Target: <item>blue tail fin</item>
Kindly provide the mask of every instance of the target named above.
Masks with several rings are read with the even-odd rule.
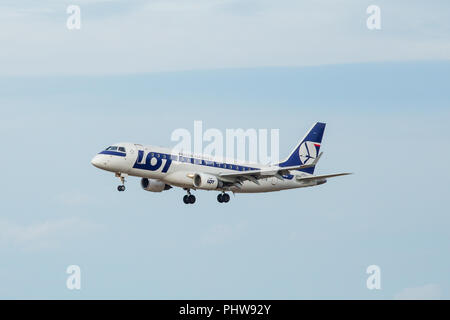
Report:
[[[279,167],[294,166],[301,165],[312,164],[318,156],[326,124],[325,123],[317,122],[313,126],[307,133],[305,136],[294,149],[291,153],[287,159],[279,163]],[[304,169],[300,169],[300,171],[308,173],[313,174],[315,167],[312,167]]]

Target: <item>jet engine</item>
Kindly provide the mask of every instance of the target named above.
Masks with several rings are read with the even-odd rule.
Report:
[[[202,173],[198,174],[195,174],[193,180],[194,187],[195,187],[199,189],[212,190],[223,187],[223,182],[219,180],[216,176],[211,175]]]
[[[141,186],[144,190],[152,192],[161,192],[172,188],[171,186],[159,180],[155,179],[142,178],[141,181]]]

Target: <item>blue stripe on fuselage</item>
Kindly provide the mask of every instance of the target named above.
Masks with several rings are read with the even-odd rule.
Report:
[[[166,172],[172,161],[175,161],[181,163],[185,163],[203,166],[208,166],[212,167],[225,169],[229,170],[247,172],[251,174],[252,170],[257,170],[259,169],[247,166],[226,163],[209,160],[200,159],[186,156],[182,155],[179,156],[170,154],[155,152],[150,151],[147,155],[144,163],[141,162],[144,160],[144,151],[139,149],[137,160],[132,168],[154,171],[160,168],[161,164],[159,162],[157,166],[151,166],[150,161],[152,157],[159,159],[165,160],[170,163],[166,166],[166,170],[162,172]]]
[[[105,150],[101,152],[98,154],[102,154],[111,155],[125,157],[126,155],[126,153],[111,151],[110,151]]]

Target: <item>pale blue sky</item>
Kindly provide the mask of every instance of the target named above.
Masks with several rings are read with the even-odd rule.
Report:
[[[350,50],[336,57],[336,44],[327,41],[315,41],[321,57],[302,56],[283,63],[283,46],[253,64],[246,56],[261,45],[252,41],[235,55],[225,51],[221,59],[206,60],[204,69],[191,58],[178,63],[161,58],[162,69],[157,71],[158,57],[144,58],[148,51],[133,55],[134,49],[144,49],[123,34],[114,34],[101,24],[130,18],[140,6],[149,7],[146,1],[89,18],[110,38],[91,47],[86,38],[78,40],[86,55],[72,55],[69,63],[60,54],[70,52],[70,43],[61,41],[65,36],[95,38],[88,30],[87,20],[80,34],[65,34],[66,30],[34,35],[20,33],[29,27],[12,18],[7,21],[24,29],[4,29],[0,21],[0,42],[7,52],[0,53],[0,127],[3,151],[0,163],[4,169],[1,193],[0,240],[0,298],[347,298],[370,299],[405,297],[450,298],[449,223],[449,173],[450,70],[447,21],[414,16],[422,33],[403,30],[398,19],[393,30],[384,25],[379,34],[353,29],[348,16],[346,30],[338,30],[351,49],[359,46],[364,37],[378,37],[377,51],[384,54],[377,60],[367,52]],[[328,122],[323,144],[324,154],[316,173],[355,172],[352,176],[337,178],[315,188],[256,195],[238,195],[226,205],[218,205],[215,192],[197,191],[197,202],[193,207],[182,204],[182,190],[174,189],[158,194],[142,191],[137,178],[129,178],[126,193],[116,192],[117,179],[89,164],[93,154],[113,142],[126,141],[171,146],[170,135],[175,128],[192,129],[194,120],[203,120],[204,128],[280,128],[280,155],[285,156],[314,121]],[[221,1],[234,9],[225,9],[224,27],[254,12],[285,12],[292,2],[264,9],[263,2],[233,7],[231,2]],[[82,269],[82,291],[67,291],[65,268],[74,263]],[[373,263],[381,267],[382,291],[367,290],[365,269]],[[31,26],[53,29],[59,22],[51,19],[54,2],[48,1],[50,14],[31,13]],[[198,43],[197,51],[186,45],[186,56],[208,58],[208,50],[216,50],[218,43]],[[310,27],[299,39],[298,52],[302,51],[302,39],[310,46],[326,29]],[[437,1],[427,9],[438,18],[449,6]],[[397,38],[411,55],[399,58],[397,49],[390,44]],[[357,12],[354,1],[342,1],[342,11]],[[410,1],[404,11],[419,12],[424,5]],[[132,32],[149,26],[141,19],[127,31]],[[111,51],[103,62],[102,56],[112,43],[125,51]],[[173,45],[174,38],[157,50],[161,56]],[[19,10],[11,2],[4,14]],[[141,63],[143,73],[132,74]],[[400,4],[393,11],[402,12]],[[309,4],[309,10],[320,10]],[[182,56],[178,50],[172,57]]]

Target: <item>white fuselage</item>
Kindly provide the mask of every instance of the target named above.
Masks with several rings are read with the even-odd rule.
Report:
[[[198,173],[207,174],[218,176],[223,173],[244,173],[252,170],[265,168],[268,167],[256,164],[249,164],[241,162],[213,159],[207,156],[199,156],[183,154],[174,152],[170,149],[158,147],[127,143],[117,144],[126,147],[126,153],[102,151],[92,159],[92,164],[98,168],[119,174],[151,179],[156,179],[172,186],[191,189],[203,189],[197,188],[193,185],[193,176]],[[299,181],[295,178],[310,176],[310,174],[295,170],[288,175],[283,176],[282,180],[276,177],[263,178],[258,180],[258,184],[251,181],[244,181],[238,186],[230,186],[225,189],[238,193],[253,193],[279,191],[280,190],[313,186],[324,183],[327,180],[316,181]],[[222,190],[222,188],[218,188],[214,190]]]

